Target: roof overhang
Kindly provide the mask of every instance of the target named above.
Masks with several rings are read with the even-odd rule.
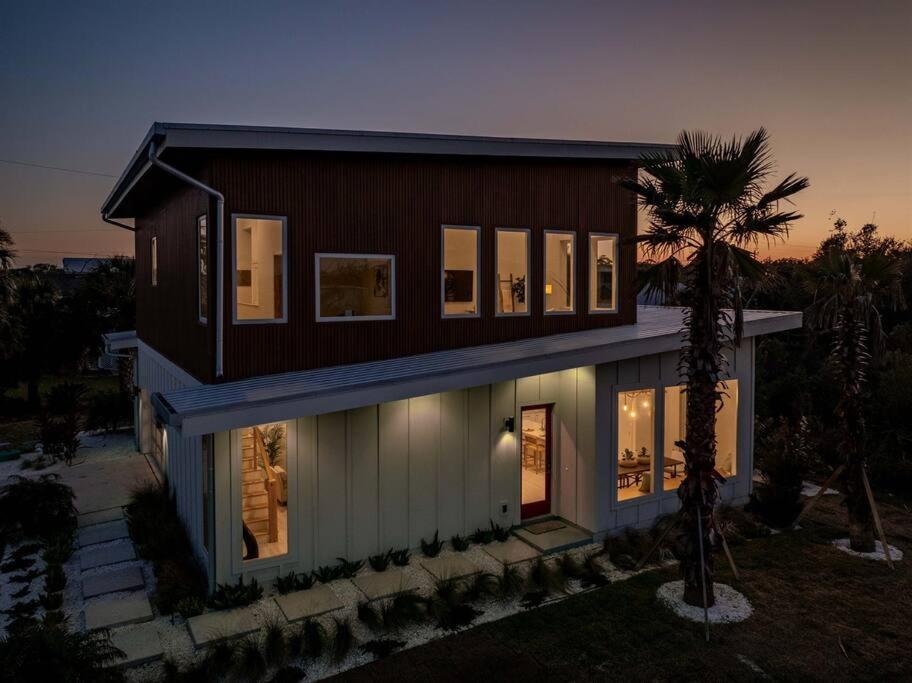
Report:
[[[258,377],[216,385],[202,385],[154,395],[152,400],[162,421],[180,429],[183,436],[193,436],[269,422],[332,412],[573,368],[622,360],[681,349],[683,342],[682,334],[683,308],[643,306],[639,308],[637,324],[528,339],[512,342],[443,351],[394,359]],[[751,337],[798,328],[802,325],[802,313],[771,311],[745,311],[744,337]]]
[[[100,210],[104,215],[114,218],[127,218],[118,211],[123,199],[151,167],[148,161],[149,145],[154,141],[159,152],[178,149],[302,151],[418,155],[512,157],[571,159],[634,160],[646,153],[673,150],[675,145],[647,143],[493,137],[391,132],[172,123],[154,123]]]

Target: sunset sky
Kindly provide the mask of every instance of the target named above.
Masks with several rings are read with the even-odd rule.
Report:
[[[779,172],[807,174],[813,187],[798,197],[797,208],[806,215],[775,255],[806,256],[827,233],[833,210],[854,226],[873,220],[888,234],[912,240],[912,2],[790,2],[509,3],[367,2],[284,3],[184,2],[4,2],[0,31],[0,220],[18,242],[19,264],[58,262],[63,255],[132,254],[131,235],[102,223],[97,209],[154,120],[388,130],[508,136],[671,142],[681,129],[702,129],[726,135],[743,134],[761,125],[769,129]],[[54,171],[21,163],[86,171],[100,175]]]

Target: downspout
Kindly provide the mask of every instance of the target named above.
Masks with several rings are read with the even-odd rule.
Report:
[[[216,378],[221,378],[223,374],[224,280],[224,256],[223,243],[224,221],[224,195],[207,185],[159,159],[157,155],[156,143],[152,141],[149,148],[148,156],[150,163],[177,178],[205,192],[216,199],[217,206],[216,213],[216,251],[217,255],[216,284],[217,289],[215,322],[216,326],[216,353],[215,372]]]

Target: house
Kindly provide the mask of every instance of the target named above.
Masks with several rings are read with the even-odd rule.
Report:
[[[532,544],[548,545],[547,534],[529,534],[529,522],[554,518],[565,526],[563,539],[592,539],[631,525],[641,526],[676,508],[684,458],[674,443],[684,435],[684,404],[678,367],[682,310],[636,304],[635,284],[637,211],[632,197],[614,181],[636,174],[638,157],[663,145],[156,123],[101,208],[105,220],[135,219],[137,330],[108,337],[110,351],[136,347],[137,442],[167,476],[195,547],[213,582],[235,581],[240,575],[269,578],[400,547],[414,547],[438,531],[442,539],[493,524],[514,528]],[[755,337],[800,326],[800,313],[748,311],[743,344],[728,354],[726,398],[718,415],[718,470],[727,478],[721,492],[728,501],[744,501],[751,492]]]

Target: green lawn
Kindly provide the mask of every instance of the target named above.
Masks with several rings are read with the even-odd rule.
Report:
[[[907,507],[884,505],[882,511],[891,543],[901,548],[907,557],[892,573],[884,564],[851,557],[830,547],[830,540],[844,535],[845,517],[837,496],[827,496],[799,531],[754,540],[732,548],[743,579],[736,583],[722,556],[717,559],[717,580],[735,585],[750,598],[756,613],[742,624],[712,626],[710,644],[704,643],[702,625],[680,620],[655,600],[657,586],[678,576],[675,569],[650,572],[606,588],[461,633],[343,674],[340,678],[353,681],[370,680],[525,680],[682,680],[912,680],[912,515]]]

